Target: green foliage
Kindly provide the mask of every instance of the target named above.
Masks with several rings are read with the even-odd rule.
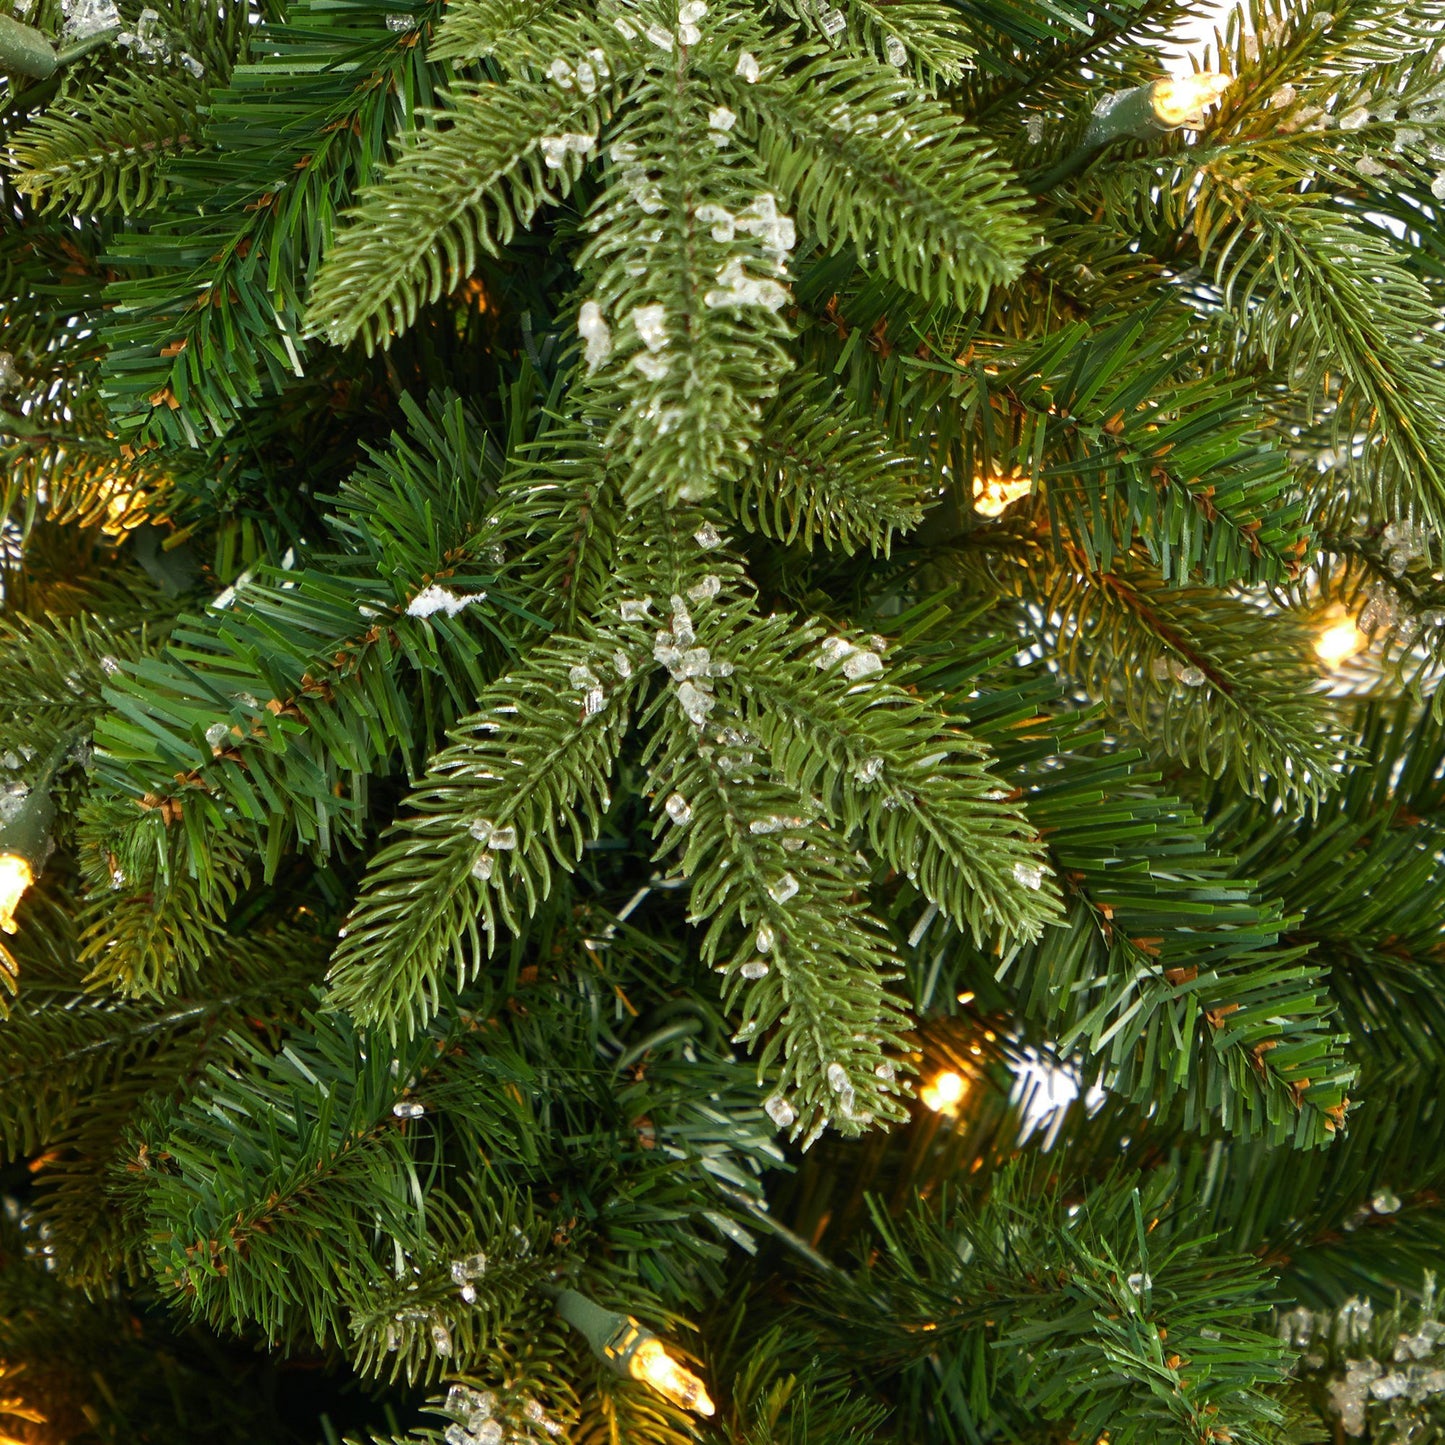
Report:
[[[934,1428],[974,1433],[1036,1418],[1071,1421],[1089,1437],[1106,1429],[1116,1441],[1200,1441],[1222,1428],[1235,1440],[1266,1441],[1280,1415],[1264,1390],[1282,1377],[1284,1347],[1250,1325],[1267,1307],[1266,1285],[1256,1260],[1220,1254],[1208,1239],[1152,1241],[1151,1229],[1168,1196],[1158,1188],[1146,1195],[1119,1178],[1070,1203],[1024,1175],[999,1177],[987,1202],[972,1206],[951,1193],[892,1222],[874,1211],[880,1254],[845,1290],[817,1302],[877,1369],[905,1377],[901,1388]],[[1227,1325],[1216,1328],[1224,1300],[1232,1307]]]
[[[24,1441],[377,1440],[473,1445],[1098,1445],[1425,1438],[1439,1426],[1431,1272],[1445,1250],[1442,546],[1441,0],[1249,0],[1204,60],[1234,77],[1221,101],[1185,126],[1079,149],[1113,95],[1153,82],[1181,1],[875,0],[308,0],[123,4],[124,41],[98,41],[44,81],[0,77],[0,660],[0,852],[30,791],[48,793],[57,821],[0,951],[0,1350],[5,1431]],[[634,1319],[705,1380],[718,1411],[705,1420],[610,1367],[552,1308],[562,1286]],[[1360,621],[1360,653],[1338,669],[1314,652],[1323,625]],[[78,14],[38,0],[20,17],[67,47]]]

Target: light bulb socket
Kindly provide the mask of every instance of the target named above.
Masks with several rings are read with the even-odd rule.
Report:
[[[29,863],[33,874],[38,878],[50,853],[51,839],[56,813],[48,784],[33,789],[9,818],[0,824],[0,853],[20,856]]]
[[[556,1294],[556,1306],[561,1317],[586,1337],[595,1354],[621,1376],[629,1376],[631,1360],[645,1339],[655,1337],[632,1317],[619,1312],[609,1311],[575,1290],[563,1289]]]
[[[49,78],[60,65],[59,55],[41,31],[17,21],[9,16],[0,15],[0,73],[20,75],[41,80]]]

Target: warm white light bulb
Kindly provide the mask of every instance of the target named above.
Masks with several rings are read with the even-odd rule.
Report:
[[[654,1337],[643,1340],[630,1357],[628,1367],[633,1377],[646,1383],[679,1406],[704,1416],[715,1414],[715,1406],[700,1379],[669,1355],[662,1341]]]
[[[979,515],[990,518],[997,517],[1013,502],[1029,495],[1032,490],[1032,479],[1016,470],[1010,477],[994,476],[975,476],[973,486],[973,508]]]
[[[35,879],[31,863],[23,856],[13,853],[2,853],[0,857],[0,931],[10,934],[16,933],[15,913],[22,897]]]
[[[1346,617],[1327,626],[1317,638],[1315,648],[1317,655],[1326,668],[1334,670],[1363,649],[1367,642],[1365,634],[1359,629],[1353,617]]]
[[[1154,86],[1151,97],[1154,113],[1160,124],[1171,128],[1202,119],[1204,110],[1217,102],[1232,83],[1232,77],[1217,72],[1202,72],[1158,81]]]
[[[935,1112],[954,1112],[967,1091],[967,1082],[961,1075],[953,1071],[943,1071],[920,1091],[919,1097],[926,1107]]]

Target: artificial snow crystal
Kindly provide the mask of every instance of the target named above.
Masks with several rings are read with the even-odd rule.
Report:
[[[476,1445],[502,1445],[505,1433],[501,1424],[495,1420],[488,1420],[480,1425],[473,1433],[473,1440]]]
[[[799,883],[792,874],[785,874],[768,887],[768,892],[776,904],[784,905],[799,893]]]
[[[668,375],[672,364],[667,356],[644,351],[632,356],[631,364],[649,380],[660,381]]]
[[[180,63],[194,79],[202,79],[205,73],[204,63],[184,51],[179,56]],[[388,16],[389,22],[394,19],[400,18],[410,23],[400,28],[410,29],[414,27],[415,22],[412,16]]]
[[[664,51],[671,51],[674,43],[672,34],[660,25],[650,24],[645,31],[646,38],[655,46]]]
[[[139,13],[134,33],[123,31],[115,38],[119,46],[133,48],[140,58],[151,60],[169,61],[171,52],[170,40],[161,24],[159,13],[148,6]],[[106,9],[105,0],[83,0],[80,7],[93,12]]]
[[[684,826],[691,821],[693,814],[693,809],[685,797],[677,792],[673,792],[666,800],[664,805],[666,813],[673,823],[679,826]]]
[[[547,70],[547,74],[551,80],[564,90],[572,88],[574,81],[574,72],[572,67],[566,60],[559,57],[553,60]]]
[[[836,1092],[841,1092],[849,1083],[848,1075],[842,1065],[836,1062],[832,1062],[827,1066],[826,1075],[829,1086]]]
[[[1360,106],[1352,109],[1341,116],[1339,120],[1340,129],[1347,130],[1359,129],[1367,125],[1370,119],[1370,113],[1368,107]]]
[[[820,645],[819,653],[815,660],[815,666],[821,669],[831,668],[857,651],[854,645],[846,639],[841,637],[826,638]]]
[[[820,10],[820,22],[825,35],[831,38],[842,32],[846,27],[846,18],[841,11],[829,8]]]
[[[1430,188],[1432,196],[1440,200],[1445,200],[1445,170],[1436,175],[1431,184]]]
[[[62,0],[62,11],[65,17],[61,38],[68,44],[84,40],[121,25],[121,17],[113,0]],[[159,19],[155,11],[149,11],[144,13]]]
[[[626,653],[619,649],[613,653],[613,666],[619,678],[625,680],[631,677],[633,669],[630,661]]]
[[[612,349],[612,333],[599,304],[593,300],[587,300],[580,308],[578,320],[578,331],[585,344],[584,356],[589,372],[593,372],[610,357]]]
[[[896,1076],[896,1070],[893,1063],[885,1060],[876,1066],[874,1072],[878,1078],[887,1082],[893,1081]]]
[[[639,338],[650,351],[657,351],[667,345],[666,308],[661,304],[654,304],[634,308],[629,314],[628,320],[633,326]]]
[[[451,1262],[450,1271],[453,1282],[462,1285],[486,1272],[488,1262],[485,1253],[477,1253]]]
[[[570,685],[575,688],[585,690],[598,686],[599,680],[590,667],[583,665],[575,665],[570,668],[568,676]]]
[[[687,0],[679,9],[678,16],[679,23],[686,24],[696,24],[709,12],[704,0]]]
[[[715,598],[721,590],[721,580],[716,574],[708,574],[697,584],[687,590],[687,598],[696,603]]]
[[[207,727],[204,735],[207,743],[214,751],[218,751],[231,735],[230,726],[223,722],[218,722]]]
[[[492,848],[501,851],[509,851],[515,849],[517,845],[517,832],[514,826],[496,827],[491,834],[489,841]]]
[[[677,692],[678,701],[687,717],[697,726],[702,727],[705,723],[708,715],[716,705],[716,700],[696,686],[691,680],[681,682]]]
[[[790,1103],[780,1095],[774,1095],[765,1102],[764,1109],[777,1128],[788,1128],[796,1120],[796,1112]]]
[[[470,1304],[475,1303],[477,1298],[477,1291],[475,1287],[472,1283],[468,1282],[460,1286],[459,1295],[463,1302]]]
[[[711,227],[710,233],[713,239],[721,243],[729,243],[734,237],[736,228],[734,215],[724,207],[713,203],[706,203],[695,210],[695,216],[699,223]]]
[[[754,959],[743,964],[740,969],[740,973],[743,978],[750,981],[755,981],[764,977],[770,972],[770,965],[761,959]]]
[[[14,363],[13,353],[6,351],[0,351],[0,396],[17,391],[20,385],[22,378]]]
[[[1206,674],[1196,666],[1189,666],[1179,670],[1179,679],[1185,686],[1196,688],[1202,686],[1206,680]]]
[[[1152,1278],[1146,1273],[1133,1273],[1127,1277],[1127,1287],[1136,1295],[1141,1295],[1152,1288]]]
[[[1402,1202],[1399,1196],[1387,1186],[1376,1191],[1371,1200],[1371,1207],[1376,1214],[1383,1215],[1393,1214],[1401,1208]]]
[[[427,618],[438,612],[444,612],[448,617],[455,616],[468,606],[485,599],[487,595],[484,591],[461,596],[433,583],[416,594],[409,603],[406,610],[408,617]]]
[[[616,17],[613,22],[614,28],[627,40],[635,40],[638,32],[624,17]]]
[[[652,605],[651,596],[641,598],[623,599],[619,606],[620,617],[623,622],[640,622],[645,621]]]
[[[740,55],[735,68],[735,73],[749,84],[756,83],[761,73],[759,62],[750,52],[744,51]]]
[[[778,211],[776,197],[768,192],[757,197],[736,216],[737,228],[754,236],[769,253],[781,261],[796,245],[796,228],[792,218]]]
[[[908,53],[904,44],[897,36],[889,35],[885,42],[884,50],[886,59],[889,64],[897,68],[901,68],[907,64]]]
[[[449,1424],[443,1432],[443,1437],[446,1445],[474,1445],[473,1438],[470,1433],[457,1424]]]
[[[706,522],[694,535],[694,539],[699,547],[705,550],[714,549],[722,545],[723,539],[718,530],[711,522]]]
[[[749,825],[750,832],[759,835],[766,835],[780,831],[787,826],[787,820],[777,815],[770,815],[763,818],[752,820]]]
[[[725,106],[718,106],[709,113],[709,126],[712,130],[724,132],[730,131],[737,121],[737,114]]]
[[[695,45],[701,40],[701,30],[695,25],[684,23],[679,25],[678,32],[678,39],[683,46],[690,46]]]
[[[790,293],[786,287],[772,279],[750,277],[746,272],[741,258],[735,256],[730,258],[717,274],[719,288],[707,291],[704,295],[704,303],[712,309],[759,306],[775,312],[788,302]]]
[[[595,92],[597,85],[597,73],[594,68],[589,62],[584,60],[578,63],[575,75],[577,85],[582,94],[589,96]]]
[[[842,670],[845,676],[851,680],[858,680],[864,677],[879,673],[883,670],[883,663],[877,654],[871,651],[859,651],[845,659]]]
[[[408,1100],[401,1100],[394,1103],[392,1112],[394,1116],[400,1119],[415,1119],[423,1116],[425,1112],[424,1106],[416,1101]]]
[[[452,1341],[450,1333],[446,1325],[440,1321],[433,1321],[430,1332],[433,1346],[437,1354],[444,1358],[450,1356],[452,1349]]]
[[[854,777],[857,782],[864,785],[870,784],[876,781],[882,773],[884,766],[884,760],[878,755],[867,757],[854,771]]]
[[[594,716],[599,714],[605,709],[607,699],[605,691],[600,685],[590,689],[585,693],[583,703],[583,711],[586,716]]]
[[[1014,866],[1013,873],[1016,880],[1027,888],[1036,890],[1041,887],[1044,874],[1041,866],[1035,863],[1019,861]]]
[[[758,926],[755,938],[755,945],[759,953],[767,953],[773,948],[776,941],[776,935],[774,930],[768,923],[764,922]]]
[[[483,818],[476,820],[469,824],[468,831],[473,838],[485,844],[489,842],[495,829],[495,825],[491,820]]]
[[[670,599],[672,617],[671,622],[672,634],[677,643],[683,647],[689,647],[696,639],[691,617],[683,597],[678,594],[673,594]]]
[[[567,156],[573,153],[583,156],[589,155],[596,145],[596,137],[583,133],[564,133],[541,137],[539,142],[545,164],[552,169],[560,169],[565,165]]]

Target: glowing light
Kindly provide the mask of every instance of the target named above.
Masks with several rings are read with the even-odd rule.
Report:
[[[975,476],[973,484],[973,509],[981,516],[992,518],[999,516],[1008,505],[1032,493],[1032,479],[1015,468],[1011,476]]]
[[[653,1337],[643,1340],[631,1355],[628,1366],[633,1377],[646,1383],[676,1404],[704,1416],[715,1414],[715,1407],[701,1380],[669,1355],[661,1340]]]
[[[1361,651],[1367,644],[1367,639],[1352,617],[1347,616],[1328,625],[1319,635],[1315,644],[1316,654],[1325,667],[1331,670],[1337,669],[1347,660]]]
[[[2,853],[0,857],[0,930],[8,934],[16,933],[15,913],[22,897],[35,879],[31,863],[24,857],[15,853]]]
[[[1155,115],[1160,124],[1172,128],[1202,120],[1204,110],[1217,102],[1233,82],[1230,76],[1214,72],[1201,72],[1193,74],[1174,77],[1157,82],[1153,88],[1151,100]]]
[[[953,1071],[943,1071],[920,1091],[919,1097],[926,1107],[935,1112],[957,1113],[957,1107],[967,1092],[967,1081],[959,1074]]]
[[[138,489],[128,492],[118,491],[111,494],[106,503],[106,517],[101,529],[105,535],[118,538],[147,520],[148,495],[144,489]]]

